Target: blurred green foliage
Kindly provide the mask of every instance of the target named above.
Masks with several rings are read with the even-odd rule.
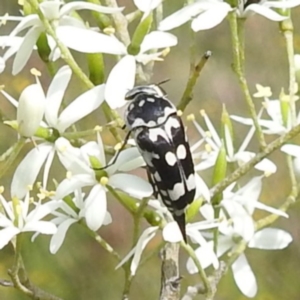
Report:
[[[121,299],[124,278],[122,269],[115,270],[116,261],[109,255],[92,239],[84,231],[79,225],[73,225],[67,235],[65,242],[56,255],[51,255],[49,251],[49,237],[41,236],[32,244],[28,234],[28,242],[24,245],[23,252],[25,264],[31,279],[36,285],[67,300]],[[198,58],[207,50],[211,50],[213,54],[203,71],[194,93],[193,103],[187,109],[186,114],[204,109],[219,129],[223,102],[230,114],[248,115],[237,80],[231,69],[232,57],[229,27],[227,21],[211,30],[195,33],[197,53]],[[278,299],[300,299],[300,286],[298,281],[300,277],[299,263],[300,259],[299,220],[300,206],[296,203],[289,212],[290,216],[289,220],[280,220],[274,225],[286,229],[292,234],[294,241],[287,249],[280,251],[247,250],[247,256],[257,278],[259,291],[255,299],[265,300]],[[254,93],[256,83],[272,87],[273,98],[277,98],[281,88],[288,88],[288,71],[285,44],[277,23],[258,16],[254,16],[246,21],[246,72],[251,92]],[[152,82],[158,82],[166,78],[172,79],[164,87],[168,92],[170,98],[178,102],[183,92],[189,71],[189,47],[191,35],[187,34],[188,24],[172,31],[179,37],[179,46],[174,48],[164,61],[156,64]],[[109,200],[109,209],[112,213],[113,223],[98,232],[124,257],[131,248],[132,222],[130,215],[113,199]],[[132,286],[131,299],[157,299],[160,286],[160,262],[158,254],[139,270]],[[261,201],[277,207],[283,200],[289,188],[286,166],[280,153],[276,152],[270,156],[278,164],[278,173],[266,179]],[[1,74],[0,81],[11,95],[17,98],[23,88],[33,81],[29,71],[33,66],[43,72],[42,82],[45,88],[49,85],[50,78],[45,67],[38,57],[36,52],[25,69],[16,77],[11,77],[11,59],[5,73]],[[220,283],[216,299],[221,300],[233,299],[238,300],[246,299],[236,288],[232,277],[229,273]],[[11,267],[13,259],[13,246],[9,245],[0,251],[0,278],[7,279],[7,270]],[[0,123],[0,153],[4,152],[16,139],[15,133]],[[295,52],[300,54],[300,8],[292,10],[295,30]],[[198,276],[188,275],[185,267],[186,257],[182,252],[181,260],[182,288],[197,282]],[[0,0],[0,16],[7,12],[13,15],[18,13],[17,0]],[[0,300],[21,300],[27,298],[13,289],[0,287]],[[81,128],[88,128],[104,122],[101,114],[95,113],[80,123]],[[82,85],[74,78],[66,96],[70,100],[82,90]],[[15,118],[15,111],[0,94],[0,108],[11,118]],[[237,146],[248,128],[233,125]],[[166,1],[166,16],[181,6],[180,1]],[[19,157],[13,168],[1,182],[9,191],[9,185],[14,169],[23,157]],[[0,28],[0,35],[8,34],[15,25],[13,21]],[[76,59],[82,58],[78,63],[86,70],[87,61],[84,55],[75,55]],[[200,139],[194,129],[190,128],[190,138],[192,142]],[[159,236],[149,244],[147,251],[151,251],[160,241]],[[64,172],[60,169],[52,174],[57,178],[64,178]],[[211,182],[211,172],[202,172],[206,182]],[[123,0],[118,3],[133,8],[131,1]],[[104,138],[108,143],[112,143],[109,133],[105,133]],[[250,148],[256,152],[259,146],[253,141]],[[113,61],[107,61],[107,66],[111,66]],[[261,100],[255,100],[258,108]],[[196,118],[200,121],[200,115],[196,113]],[[26,155],[28,149],[21,154]]]

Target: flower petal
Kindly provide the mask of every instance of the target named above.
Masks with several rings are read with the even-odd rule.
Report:
[[[168,242],[173,243],[179,242],[183,240],[183,237],[178,225],[177,222],[173,221],[174,222],[167,223],[162,232],[163,238],[164,240]]]
[[[245,14],[246,14],[250,11],[254,12],[263,16],[271,20],[276,21],[282,21],[288,18],[285,16],[283,16],[272,10],[267,7],[263,6],[264,5],[253,3],[255,4],[250,4],[245,10]]]
[[[194,17],[202,11],[203,11],[202,2],[201,4],[200,1],[192,4],[188,5],[181,9],[177,11],[160,22],[158,29],[162,31],[167,31],[180,26],[188,21],[193,17]]]
[[[13,37],[23,30],[29,27],[36,26],[42,26],[42,23],[39,18],[37,14],[30,14],[28,15],[22,18],[22,19],[19,23],[13,30],[10,34],[9,37],[9,38]],[[9,44],[10,42],[8,39],[7,43]]]
[[[127,55],[120,60],[114,67],[111,71],[108,77],[105,89],[105,99],[109,106],[113,109],[115,109],[123,106],[127,103],[125,99],[125,95],[129,90],[133,88],[135,80],[136,64],[134,57],[130,55]]]
[[[72,102],[61,114],[58,121],[57,128],[62,132],[66,130],[70,126],[76,122],[89,114],[98,108],[104,100],[104,85],[103,84],[94,87],[81,95]]]
[[[53,146],[47,143],[43,143],[31,150],[25,157],[18,166],[14,174],[11,186],[11,196],[13,197],[15,196],[21,199],[25,196],[28,191],[28,186],[33,185],[42,166]]]
[[[150,197],[153,193],[152,185],[143,179],[134,175],[128,174],[114,174],[109,178],[109,182],[108,184],[115,188],[119,189],[130,195],[139,199],[145,198],[146,197]]]
[[[61,3],[60,1],[46,1],[39,4],[40,9],[45,17],[46,18],[50,21],[52,20],[59,19],[59,10]]]
[[[292,241],[293,239],[291,235],[287,232],[283,230],[274,228],[265,228],[261,230],[257,232],[256,232],[253,238],[248,245],[248,247],[253,248],[268,250],[277,250],[286,248]]]
[[[134,276],[138,267],[142,253],[146,246],[149,242],[154,236],[155,235],[158,228],[157,226],[155,227],[150,227],[145,230],[140,237],[137,244],[135,248],[135,253],[132,261],[131,264],[130,271],[131,269],[131,274]]]
[[[71,78],[72,72],[69,66],[64,66],[58,70],[58,71],[55,75],[48,89],[46,97],[47,99],[47,103],[45,113],[45,118],[49,126],[56,128],[57,125],[58,113],[64,94]]]
[[[171,47],[177,45],[178,41],[177,37],[174,35],[169,33],[158,31],[153,31],[146,35],[142,43],[141,42],[141,47],[140,52],[143,53],[149,50],[154,49],[166,48]]]
[[[89,3],[82,1],[78,1],[74,2],[71,2],[64,4],[60,11],[60,17],[65,16],[63,15],[69,14],[75,10],[83,10],[81,9],[91,10],[102,13],[110,14],[118,12],[120,12],[125,8],[121,7],[111,7],[103,6],[91,3]]]
[[[300,157],[300,146],[291,144],[286,144],[281,147],[281,151],[294,157]]]
[[[216,256],[214,252],[213,251],[213,243],[214,242],[210,241],[204,245],[200,247],[195,250],[195,253],[203,269],[207,268],[215,262]],[[186,265],[187,269],[190,274],[194,274],[199,272],[199,271],[195,264],[193,260],[189,257]]]
[[[260,202],[256,202],[255,207],[258,209],[264,210],[272,214],[275,214],[283,217],[288,218],[288,214],[283,211],[266,205]]]
[[[5,61],[3,57],[0,57],[0,72],[1,74],[4,70],[6,65]]]
[[[236,121],[245,125],[253,125],[253,120],[249,118],[246,118],[234,115],[230,115],[230,118]]]
[[[85,200],[85,205],[84,214],[83,214],[86,220],[87,225],[91,230],[96,231],[103,225],[106,216],[107,210],[107,204],[106,193],[104,189],[101,185],[95,185]]]
[[[107,168],[107,172],[110,174],[116,173],[114,172],[118,171],[127,172],[135,169],[144,165],[145,165],[145,163],[139,151],[136,147],[132,147],[124,150],[119,154],[117,159],[115,163],[110,167]],[[115,156],[114,156],[109,163],[109,164],[114,160]]]
[[[8,228],[1,229],[0,232],[0,249],[1,249],[9,243],[13,237],[19,233],[20,233],[20,229],[15,227],[6,227]]]
[[[44,167],[43,178],[42,187],[45,189],[47,189],[47,186],[49,174],[52,163],[55,155],[55,150],[53,146],[51,150],[52,151],[50,151],[45,163]]]
[[[62,181],[58,186],[56,192],[55,198],[57,199],[61,199],[67,195],[68,195],[73,192],[79,188],[86,186],[90,186],[94,184],[95,180],[92,179],[90,175],[86,174],[78,174],[80,175],[75,175],[70,178],[67,178]]]
[[[18,107],[18,103],[19,104],[17,100],[16,100],[11,96],[3,90],[0,91],[7,99],[14,107]]]
[[[206,184],[200,176],[196,173],[195,175],[196,189],[195,199],[200,198],[198,197],[203,196],[204,199],[209,202],[210,200],[210,190],[208,188]]]
[[[34,47],[39,36],[42,31],[42,28],[38,26],[34,26],[29,30],[25,36],[23,41],[16,55],[13,63],[12,74],[15,75],[19,73],[23,68],[26,64],[29,58],[30,57]]]
[[[31,232],[31,231],[49,235],[50,234],[54,234],[57,232],[57,228],[54,224],[49,221],[33,221],[35,222],[30,222],[26,223],[22,231],[27,232]]]
[[[80,52],[89,53],[105,53],[117,55],[123,55],[127,53],[126,48],[119,40],[114,37],[103,34],[89,29],[85,29],[68,26],[60,26],[56,29],[56,33],[58,37],[67,47],[75,50]]]
[[[277,167],[271,160],[264,158],[266,159],[264,159],[255,165],[255,167],[256,169],[267,173],[270,174],[276,173],[277,169]]]
[[[46,216],[51,213],[60,206],[60,205],[59,201],[53,200],[43,204],[37,204],[36,208],[29,213],[26,219],[26,222],[29,222],[38,221],[45,217]]]
[[[68,140],[62,137],[61,137],[56,140],[55,145],[56,150],[60,160],[63,165],[67,170],[72,172],[74,174],[89,174],[91,178],[94,174],[94,172],[83,158],[81,149],[72,146]],[[87,147],[85,143],[85,148]]]
[[[213,4],[211,8],[202,13],[192,21],[192,23],[191,28],[196,32],[201,30],[205,30],[210,29],[220,24],[224,19],[227,16],[228,12],[232,10],[232,9],[228,3],[222,2],[215,2],[217,3]]]
[[[245,255],[241,254],[238,258],[232,265],[233,276],[238,287],[243,294],[250,298],[252,298],[256,295],[257,291],[257,286],[256,279],[248,262]]]
[[[286,1],[268,1],[264,3],[263,2],[263,6],[271,7],[276,8],[292,8],[300,5],[300,0],[290,0]]]
[[[69,228],[73,223],[77,222],[77,220],[71,219],[66,219],[65,221],[58,226],[57,231],[52,237],[50,243],[50,251],[53,255],[54,254],[58,251],[62,244],[65,238],[66,233]]]
[[[136,6],[140,11],[144,12],[148,12],[155,9],[157,6],[161,4],[162,0],[134,0],[134,2]]]

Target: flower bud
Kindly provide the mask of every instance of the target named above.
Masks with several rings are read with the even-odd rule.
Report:
[[[214,168],[212,181],[213,185],[217,184],[223,180],[226,176],[227,164],[226,156],[226,152],[225,148],[224,143],[223,143],[219,151],[217,159]],[[222,192],[221,194],[217,194],[212,200],[212,203],[216,205],[219,204],[222,199]]]
[[[233,138],[233,128],[231,120],[229,115],[226,109],[225,105],[223,105],[222,118],[221,116],[222,128],[222,139],[224,140],[225,144],[225,149],[227,154],[231,157],[234,155]]]
[[[38,84],[32,84],[24,89],[20,96],[18,109],[17,112],[17,119],[19,127],[18,129],[21,136],[26,137],[30,137],[34,135],[40,124],[43,118],[45,107],[46,101],[44,93],[40,85]]]
[[[152,12],[150,12],[148,16],[147,16],[143,19],[141,21],[137,27],[133,35],[131,43],[128,47],[128,53],[132,55],[137,55],[140,51],[140,47],[145,37],[149,32],[152,24],[153,18]]]

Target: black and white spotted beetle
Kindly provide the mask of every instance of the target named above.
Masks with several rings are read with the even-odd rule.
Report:
[[[131,101],[125,112],[125,122],[129,132],[133,134],[138,148],[146,163],[151,182],[155,191],[161,198],[163,202],[173,216],[178,225],[186,242],[185,213],[185,208],[194,200],[196,187],[195,182],[195,172],[189,145],[181,119],[177,114],[177,109],[167,98],[165,92],[157,85],[136,86],[126,94],[125,99]]]

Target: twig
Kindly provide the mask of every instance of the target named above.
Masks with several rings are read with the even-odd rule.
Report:
[[[161,287],[159,300],[178,300],[180,295],[180,282],[181,278],[179,274],[179,243],[167,243],[161,251],[161,258],[162,262],[161,271]]]
[[[179,110],[184,111],[187,106],[191,101],[193,97],[193,91],[198,78],[201,72],[201,71],[212,54],[212,52],[210,51],[206,51],[205,53],[196,65],[191,65],[189,78],[184,92],[182,97],[177,107]]]
[[[95,232],[91,230],[86,226],[83,224],[82,224],[83,226],[86,230],[102,247],[104,249],[109,253],[119,262],[121,261],[121,259],[119,255],[108,242],[107,242],[99,235]]]
[[[15,259],[14,264],[11,270],[8,270],[8,274],[11,279],[11,285],[26,295],[33,299],[44,300],[62,300],[62,298],[57,297],[33,285],[30,281],[26,272],[21,255],[21,240],[22,236],[20,233],[16,238],[15,255]]]
[[[220,264],[219,269],[215,270],[211,276],[209,276],[209,280],[211,283],[213,292],[210,298],[206,298],[206,300],[212,300],[214,296],[217,291],[217,286],[219,282],[225,273],[226,267],[226,266],[225,262],[221,261]],[[182,298],[181,300],[191,300],[195,298],[198,294],[204,294],[205,290],[203,284],[196,284],[198,285],[188,287],[186,292]]]
[[[295,203],[299,195],[299,189],[292,189],[290,193],[284,202],[279,208],[279,210],[283,211],[287,211],[288,208],[294,203]],[[276,214],[271,214],[257,221],[255,224],[256,231],[261,229],[275,222],[280,216]]]

